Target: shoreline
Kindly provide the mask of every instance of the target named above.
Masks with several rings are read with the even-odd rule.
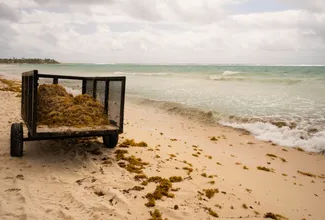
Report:
[[[317,137],[316,133],[322,133],[325,131],[319,130],[314,130],[307,134],[309,138],[301,136],[295,145],[290,142],[291,136],[287,137],[290,140],[284,139],[280,139],[263,135],[268,132],[273,133],[271,132],[291,133],[299,132],[296,129],[297,123],[285,121],[278,118],[273,120],[269,119],[264,119],[256,117],[244,118],[237,116],[223,115],[219,113],[218,114],[212,111],[207,111],[193,107],[189,107],[179,103],[167,101],[162,101],[128,95],[127,97],[128,101],[134,104],[163,109],[167,113],[181,116],[188,120],[192,120],[201,123],[205,125],[227,127],[236,130],[248,132],[249,134],[262,141],[268,142],[285,147],[297,149],[308,152],[311,152],[325,155],[325,149],[318,149],[324,141],[318,139],[318,142],[313,142]],[[255,129],[255,126],[259,127],[260,126],[264,128],[263,130]],[[281,143],[288,143],[287,145]],[[298,144],[300,142],[304,144]]]
[[[270,212],[291,219],[323,219],[325,215],[323,208],[325,200],[325,155],[300,151],[258,140],[245,132],[219,125],[206,125],[179,115],[171,114],[160,109],[143,105],[137,105],[126,100],[125,107],[125,132],[120,137],[119,144],[128,139],[133,139],[137,142],[145,141],[149,147],[135,147],[108,149],[104,147],[100,138],[94,141],[75,141],[71,140],[57,141],[36,141],[24,143],[24,158],[10,158],[9,149],[11,123],[20,121],[20,98],[16,97],[16,93],[0,91],[0,162],[0,185],[3,189],[0,193],[0,218],[71,219],[150,219],[149,211],[159,210],[163,219],[214,219],[212,212],[218,213],[219,219],[265,219],[264,215]],[[155,207],[144,206],[148,201],[146,195],[153,192],[158,184],[150,183],[144,187],[139,181],[134,180],[136,173],[131,173],[122,167],[116,157],[117,150],[128,150],[127,156],[133,155],[150,164],[143,166],[142,173],[149,177],[158,176],[165,178],[181,176],[184,181],[172,183],[172,187],[180,190],[173,192],[174,198],[164,197],[156,201]],[[210,199],[204,194],[206,189],[219,189]],[[139,191],[131,190],[134,186],[140,186]],[[184,167],[191,168],[192,172],[183,169]]]

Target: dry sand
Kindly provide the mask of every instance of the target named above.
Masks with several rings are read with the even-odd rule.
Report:
[[[0,92],[0,219],[77,219],[150,219],[149,212],[157,208],[162,214],[163,219],[214,219],[204,207],[210,208],[218,214],[220,219],[263,219],[263,215],[268,212],[276,213],[291,219],[311,219],[320,220],[325,219],[325,175],[325,156],[277,146],[257,140],[253,137],[233,129],[219,126],[207,126],[177,115],[171,115],[158,109],[136,105],[126,101],[125,120],[125,133],[120,136],[120,142],[127,138],[145,142],[150,146],[125,148],[130,153],[125,156],[134,155],[149,163],[143,171],[148,176],[159,176],[163,177],[182,176],[185,180],[173,184],[173,188],[181,188],[175,193],[175,198],[166,198],[156,201],[156,207],[150,209],[144,205],[147,201],[145,195],[154,190],[157,184],[149,183],[143,191],[123,191],[141,184],[132,178],[136,175],[118,166],[114,153],[118,149],[107,149],[99,142],[66,140],[62,141],[37,141],[24,143],[24,156],[20,158],[11,158],[9,154],[10,130],[11,123],[20,121],[20,98],[10,92]],[[198,191],[215,188],[220,191],[210,199],[199,195]],[[181,168],[189,166],[183,160],[193,164],[194,171],[189,175]],[[274,169],[274,173],[258,170],[256,166],[263,166]],[[314,174],[317,177],[311,177],[300,174],[297,170]],[[210,141],[211,136],[219,137],[217,141]],[[275,154],[278,158],[267,157],[266,154]],[[203,173],[214,178],[202,177]],[[284,158],[288,162],[283,162],[279,157]],[[215,180],[215,184],[207,183]],[[97,192],[103,192],[100,197]],[[198,154],[197,158],[191,154]],[[177,204],[178,210],[174,209]]]

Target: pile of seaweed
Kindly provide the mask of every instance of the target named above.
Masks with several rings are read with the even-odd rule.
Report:
[[[104,113],[104,106],[100,103],[98,101],[94,100],[92,96],[86,94],[74,96],[71,94],[69,94],[63,86],[55,84],[44,84],[39,86],[38,91],[38,98],[37,121],[37,125],[47,125],[50,127],[66,126],[79,127],[90,127],[104,125],[108,125],[109,123],[107,116]]]

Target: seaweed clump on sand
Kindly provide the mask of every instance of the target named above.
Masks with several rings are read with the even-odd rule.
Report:
[[[151,216],[152,217],[148,220],[163,220],[162,217],[162,216],[158,209],[155,209],[154,212],[150,211],[149,212]]]
[[[219,193],[219,190],[217,189],[203,189],[203,191],[204,191],[207,198],[211,199],[214,195],[215,193]]]
[[[297,172],[302,175],[303,175],[316,178],[316,175],[306,172],[300,171],[298,170]]]
[[[117,161],[123,160],[124,161],[129,162],[127,163],[129,164],[121,163],[125,165],[120,165],[121,162],[117,163],[121,166],[120,167],[124,168],[131,173],[143,174],[142,168],[143,169],[144,169],[146,165],[150,164],[147,162],[143,162],[141,158],[136,158],[136,157],[132,155],[128,157],[124,155],[128,153],[128,151],[127,150],[123,150],[119,149],[115,151],[115,156]],[[134,178],[139,180],[146,177],[138,175]]]
[[[44,84],[39,86],[38,91],[38,96],[37,123],[41,125],[47,125],[52,127],[61,126],[86,127],[98,126],[105,125],[109,124],[108,116],[104,114],[104,106],[97,101],[93,99],[93,97],[87,94],[78,95],[74,98],[72,94],[69,94],[63,86],[55,84]]]
[[[265,167],[264,166],[262,167],[263,166],[258,166],[257,169],[260,170],[268,172],[274,172],[274,169]]]
[[[6,91],[20,93],[21,91],[21,84],[20,82],[11,80],[5,79],[0,78],[0,91]]]
[[[127,148],[131,146],[134,147],[148,147],[148,144],[147,143],[142,141],[137,143],[137,142],[134,141],[134,139],[126,139],[126,140],[122,142],[119,146],[119,147],[123,148]]]
[[[155,205],[155,201],[157,200],[161,200],[163,196],[165,196],[169,198],[174,198],[175,196],[175,195],[169,192],[172,187],[172,182],[167,179],[159,177],[153,177],[148,179],[148,182],[152,182],[159,183],[156,187],[155,191],[153,193],[149,193],[145,196],[148,200],[148,201],[145,205],[148,207],[154,207]]]
[[[212,217],[218,218],[219,217],[217,213],[210,208],[208,207],[203,208],[207,211],[208,211],[209,215],[214,216]]]
[[[276,214],[269,212],[265,214],[264,213],[264,218],[268,218],[278,220],[286,220],[289,219],[279,214]]]
[[[183,181],[183,178],[180,176],[171,176],[173,177],[169,177],[170,182],[179,182]]]

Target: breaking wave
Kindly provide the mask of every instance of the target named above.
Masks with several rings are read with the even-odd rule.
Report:
[[[114,72],[114,75],[120,75],[135,76],[170,76],[174,75],[172,73],[160,72],[156,73],[152,73],[148,72],[149,73],[141,72]]]
[[[279,127],[270,123],[261,122],[249,123],[232,123],[223,121],[219,123],[226,126],[243,129],[248,131],[258,139],[266,141],[271,141],[282,146],[293,147],[300,147],[307,151],[321,153],[325,153],[325,130],[313,132],[309,132],[303,129],[295,128],[291,128],[287,126]]]
[[[234,71],[225,71],[221,74],[224,76],[237,75],[241,73],[242,72]]]

